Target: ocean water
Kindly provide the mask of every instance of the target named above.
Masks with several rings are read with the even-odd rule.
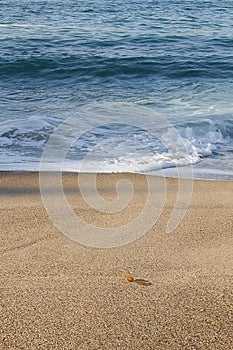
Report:
[[[173,176],[233,180],[233,0],[150,0],[146,1],[132,0],[94,0],[90,1],[58,0],[37,1],[21,0],[1,0],[0,8],[0,170],[39,170],[41,161],[46,162],[47,169],[56,169],[58,162],[66,170],[74,171],[135,172]],[[48,147],[53,148],[49,158],[43,155]]]

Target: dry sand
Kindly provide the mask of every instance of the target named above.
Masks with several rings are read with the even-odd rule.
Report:
[[[0,312],[1,328],[0,349],[105,349],[165,349],[228,350],[233,349],[233,280],[232,275],[233,257],[232,248],[233,226],[232,212],[233,204],[233,182],[195,181],[191,204],[182,222],[172,235],[166,235],[164,231],[170,214],[176,200],[177,188],[177,180],[167,179],[167,201],[161,217],[148,233],[131,244],[117,248],[107,249],[98,249],[82,246],[63,235],[51,222],[43,206],[40,196],[37,173],[13,173],[1,172],[0,178],[1,202],[0,206],[1,254],[0,290],[1,294]],[[135,185],[135,197],[123,213],[100,215],[86,205],[76,187],[76,176],[67,174],[64,178],[64,184],[69,202],[76,212],[91,224],[103,226],[116,226],[127,222],[127,218],[134,217],[144,205],[147,191],[144,176],[124,175]],[[98,180],[98,187],[105,200],[116,199],[115,184],[123,175],[99,175]],[[145,278],[152,282],[152,286],[143,286],[131,283],[122,277],[123,274],[131,274],[137,278]],[[51,191],[51,196],[56,195]]]

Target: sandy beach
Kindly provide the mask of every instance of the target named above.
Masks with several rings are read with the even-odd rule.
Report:
[[[233,182],[194,181],[192,198],[184,219],[171,235],[165,234],[165,229],[171,212],[177,197],[177,179],[167,179],[166,202],[161,215],[149,232],[130,244],[115,248],[101,249],[84,246],[70,239],[56,228],[50,219],[43,205],[40,194],[38,173],[24,173],[0,172],[1,255],[0,284],[1,299],[0,306],[1,334],[0,349],[52,349],[56,350],[65,349],[149,349],[174,350],[178,349],[229,350],[233,349],[233,273],[232,269],[233,263],[232,245],[233,241]],[[65,174],[63,183],[67,199],[75,213],[91,224],[103,227],[117,227],[137,216],[145,203],[147,190],[145,178],[141,175],[119,174],[98,175],[97,187],[101,196],[107,201],[116,199],[116,184],[119,179],[126,178],[134,185],[134,196],[128,207],[122,212],[114,214],[100,214],[86,204],[77,188],[77,174]],[[123,276],[127,275],[151,281],[150,287],[127,281]],[[51,189],[50,197],[56,196]]]

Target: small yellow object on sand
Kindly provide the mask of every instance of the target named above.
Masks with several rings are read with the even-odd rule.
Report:
[[[153,284],[147,280],[143,279],[134,279],[134,277],[130,275],[124,275],[124,278],[126,278],[128,282],[133,282],[140,285],[149,286]]]
[[[125,275],[124,277],[128,280],[126,281],[133,282],[134,282],[134,278],[133,277],[129,275]]]

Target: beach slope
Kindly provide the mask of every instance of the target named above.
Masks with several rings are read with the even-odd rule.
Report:
[[[190,205],[182,222],[170,236],[165,233],[166,226],[177,197],[177,179],[167,179],[166,202],[161,215],[149,232],[130,244],[116,248],[100,249],[83,246],[71,240],[58,230],[48,216],[41,199],[38,173],[21,173],[1,172],[0,177],[1,201],[0,205],[1,245],[0,292],[1,349],[128,349],[165,349],[231,350],[233,345],[232,329],[233,325],[233,255],[232,251],[233,223],[232,213],[233,203],[233,182],[195,181]],[[134,184],[134,197],[123,213],[109,214],[100,214],[86,204],[77,188],[77,176],[73,174],[65,174],[63,183],[67,199],[75,213],[91,224],[104,227],[117,227],[127,223],[127,218],[137,216],[145,201],[147,189],[145,179],[142,175],[118,174],[98,175],[97,187],[101,196],[107,201],[116,199],[116,182],[124,177]],[[148,286],[128,282],[123,275],[131,275],[135,278],[144,278],[152,283]],[[51,188],[50,197],[55,196]]]

